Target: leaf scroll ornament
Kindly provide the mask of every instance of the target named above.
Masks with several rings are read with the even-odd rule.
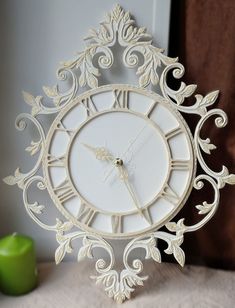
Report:
[[[11,185],[15,185],[17,184],[19,188],[23,189],[24,185],[24,174],[20,172],[20,170],[21,169],[17,168],[14,173],[14,175],[10,175],[4,178],[3,180],[6,184]]]
[[[171,242],[167,249],[163,250],[168,254],[173,254],[178,263],[183,267],[185,263],[185,256],[184,252],[180,246],[181,245],[183,241],[183,237],[179,237],[171,241]]]
[[[92,251],[92,245],[93,245],[92,241],[91,241],[86,237],[84,237],[83,240],[83,246],[79,249],[78,256],[77,260],[79,261],[87,257],[91,259],[93,258]]]
[[[40,96],[35,97],[29,93],[24,91],[22,91],[23,98],[26,103],[33,108],[31,110],[31,115],[34,116],[35,116],[40,113],[41,109],[41,102],[43,98],[44,97]]]
[[[68,238],[56,249],[55,254],[55,260],[56,264],[58,264],[62,261],[66,254],[67,253],[71,253],[72,251],[71,243],[71,239],[69,238]]]
[[[155,262],[161,263],[161,255],[159,250],[156,246],[156,241],[154,237],[153,236],[144,242],[145,241],[142,241],[142,245],[144,243],[146,251],[146,255],[145,258],[148,259],[152,258]]]
[[[42,214],[43,210],[45,207],[44,205],[41,205],[37,202],[34,203],[29,205],[29,209],[36,214]]]
[[[41,140],[40,140],[37,142],[31,141],[31,142],[30,146],[26,147],[26,149],[25,150],[30,153],[31,156],[35,155],[40,149],[41,145]]]
[[[73,226],[72,222],[68,221],[69,222],[63,222],[57,218],[56,221],[57,222],[55,228],[57,232],[56,237],[57,240],[60,245],[58,247],[55,252],[55,260],[56,264],[58,264],[62,261],[66,254],[67,253],[71,253],[73,250],[71,243],[73,237],[64,235],[65,232],[71,230],[71,229]]]

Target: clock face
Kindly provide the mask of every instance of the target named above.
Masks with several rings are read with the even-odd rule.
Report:
[[[104,236],[112,238],[132,237],[159,228],[172,218],[183,206],[191,190],[195,174],[195,157],[191,134],[185,122],[179,113],[164,99],[155,93],[132,86],[122,85],[107,85],[87,92],[77,97],[57,116],[48,134],[46,145],[46,153],[43,159],[43,168],[49,193],[55,204],[64,216],[80,228]]]

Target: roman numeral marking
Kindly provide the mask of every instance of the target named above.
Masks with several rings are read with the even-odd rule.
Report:
[[[146,209],[142,209],[142,214],[143,214],[145,219],[147,220],[150,225],[152,225],[153,221],[152,222],[152,218],[149,211],[149,208],[144,208]]]
[[[157,104],[156,100],[151,106],[147,112],[146,111],[146,116],[150,118],[151,114],[155,108]]]
[[[172,160],[171,163],[171,168],[174,170],[188,170],[190,166],[190,161],[188,160]]]
[[[173,189],[167,184],[166,185],[164,189],[163,188],[162,194],[161,194],[163,198],[164,198],[171,203],[175,205],[179,202],[179,197]]]
[[[65,155],[63,155],[59,157],[53,156],[55,155],[48,154],[47,159],[48,166],[53,167],[64,167],[65,165],[66,159]]]
[[[67,201],[73,197],[77,196],[76,195],[71,186],[68,179],[63,180],[58,186],[53,189],[58,198],[61,203],[63,203]]]
[[[182,133],[181,128],[179,127],[176,128],[170,131],[166,134],[165,135],[166,139],[169,140],[169,139],[174,137],[179,134]]]
[[[74,134],[75,130],[67,128],[66,128],[62,122],[61,120],[57,125],[56,129],[60,131],[62,131],[68,134],[69,138],[70,137]]]
[[[121,108],[128,109],[128,91],[126,90],[119,90],[117,89],[113,91],[114,97],[114,102],[112,106],[112,108]]]
[[[81,222],[87,225],[89,225],[92,221],[96,213],[97,212],[85,204],[83,202],[80,207],[79,212],[77,216],[77,219]]]
[[[122,231],[122,216],[118,215],[112,215],[111,218],[112,232],[115,233],[121,233]]]
[[[81,102],[84,107],[85,107],[87,115],[87,117],[93,116],[98,111],[91,97],[86,97],[88,98],[83,99]]]

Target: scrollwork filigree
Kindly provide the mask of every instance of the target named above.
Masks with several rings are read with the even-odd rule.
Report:
[[[146,279],[148,279],[148,276],[142,276],[138,275],[143,271],[143,262],[139,259],[134,259],[131,266],[128,261],[130,254],[134,249],[138,248],[142,248],[146,251],[145,259],[152,259],[156,262],[161,263],[161,255],[160,251],[156,246],[156,239],[160,239],[165,241],[169,246],[165,249],[165,254],[173,254],[179,264],[183,267],[185,260],[185,256],[183,251],[180,247],[183,241],[183,236],[181,235],[174,236],[166,232],[159,232],[154,233],[136,238],[129,242],[125,248],[123,255],[123,259],[124,269],[120,273],[120,275],[113,269],[92,278],[95,279],[98,284],[102,284],[109,297],[113,297],[118,303],[122,303],[125,299],[129,299],[131,294],[134,290],[134,286],[141,286]]]
[[[36,141],[32,141],[30,145],[25,150],[31,154],[31,156],[36,154],[39,150],[40,152],[37,161],[34,166],[30,171],[26,173],[22,173],[18,167],[15,171],[14,175],[10,175],[4,178],[3,180],[6,184],[11,185],[15,185],[17,184],[19,188],[23,189],[25,185],[25,182],[36,174],[41,165],[41,163],[44,151],[45,143],[45,136],[44,131],[41,125],[37,119],[31,115],[26,113],[24,113],[17,116],[15,123],[16,128],[21,131],[24,131],[27,126],[27,124],[26,119],[32,122],[36,128],[38,132],[39,136],[39,140],[35,142]]]
[[[173,222],[169,222],[166,224],[166,228],[170,231],[172,232],[176,232],[177,237],[178,236],[182,236],[184,233],[189,232],[193,232],[203,227],[214,215],[218,207],[220,198],[220,193],[218,185],[213,178],[207,175],[203,174],[198,176],[197,176],[194,181],[194,187],[197,191],[198,190],[202,189],[204,186],[204,181],[205,181],[211,185],[214,191],[214,198],[213,202],[209,203],[207,201],[203,201],[202,204],[197,205],[195,206],[198,210],[199,211],[199,215],[205,215],[202,220],[195,224],[191,226],[186,226],[184,223],[184,218],[179,220],[177,223]]]
[[[90,34],[86,39],[87,45],[83,51],[78,53],[74,59],[62,62],[57,72],[57,78],[62,81],[66,80],[69,74],[72,80],[72,86],[64,93],[60,91],[58,85],[52,87],[44,86],[43,89],[46,95],[53,100],[54,107],[48,107],[44,105],[42,101],[43,97],[41,96],[34,97],[30,94],[25,92],[24,99],[32,108],[32,115],[56,113],[60,111],[65,105],[69,104],[76,95],[78,90],[78,86],[83,87],[87,86],[93,88],[98,87],[98,79],[101,73],[99,68],[108,69],[112,67],[114,61],[113,54],[111,47],[117,43],[124,48],[123,57],[123,62],[126,67],[131,68],[136,67],[139,63],[139,54],[143,55],[144,63],[138,69],[136,73],[139,77],[139,86],[146,87],[151,84],[156,85],[159,81],[159,74],[158,69],[162,64],[168,66],[178,61],[178,59],[168,57],[163,54],[163,50],[152,45],[151,36],[146,31],[146,27],[138,28],[134,26],[134,20],[131,19],[129,12],[125,12],[118,4],[111,13],[106,15],[106,20],[101,23],[98,30],[90,29]],[[95,55],[98,55],[98,68],[93,64]],[[182,93],[189,96],[188,86]],[[78,79],[76,75],[75,71],[81,73]]]
[[[187,85],[182,81],[178,90],[174,90],[169,87],[167,83],[167,76],[171,71],[174,78],[179,79],[183,77],[185,70],[183,65],[179,63],[172,63],[164,68],[160,78],[160,86],[162,94],[165,98],[174,104],[177,109],[181,112],[191,114],[197,114],[203,117],[207,112],[207,108],[214,104],[219,95],[219,91],[213,91],[209,93],[204,97],[200,94],[195,95],[196,102],[190,106],[186,106],[182,105],[185,99],[193,95],[197,87],[195,84]]]
[[[196,127],[194,135],[196,153],[197,155],[198,161],[203,170],[209,175],[217,180],[218,186],[219,188],[223,188],[226,183],[229,184],[235,184],[235,175],[233,174],[229,174],[229,171],[227,167],[223,166],[222,165],[222,169],[219,173],[214,171],[206,164],[201,152],[201,150],[205,152],[210,154],[210,151],[216,148],[213,144],[210,143],[210,139],[209,138],[205,139],[200,138],[200,133],[202,129],[204,124],[209,118],[213,116],[217,116],[215,120],[215,125],[219,128],[225,127],[227,123],[227,116],[224,111],[223,111],[219,109],[213,109],[209,111],[201,118]]]
[[[185,260],[185,256],[183,251],[180,247],[183,241],[183,235],[173,235],[166,232],[161,232],[159,231],[154,233],[139,237],[129,242],[125,248],[123,255],[123,259],[124,269],[120,273],[120,275],[113,269],[92,278],[95,279],[98,284],[102,284],[109,297],[113,297],[118,303],[122,303],[125,299],[129,299],[133,291],[135,286],[139,286],[143,285],[143,282],[148,279],[148,276],[142,276],[138,275],[143,271],[143,262],[139,259],[133,259],[131,266],[128,260],[131,252],[137,248],[141,248],[145,250],[146,254],[144,259],[152,259],[156,262],[161,263],[161,255],[160,251],[156,246],[156,239],[164,240],[169,246],[165,249],[165,254],[173,254],[178,263],[183,267]]]
[[[144,63],[139,67],[136,73],[139,77],[139,85],[142,87],[146,87],[150,84],[157,85],[159,81],[158,70],[162,63],[165,65],[169,65],[177,61],[177,58],[170,58],[162,54],[163,50],[159,48],[153,46],[148,42],[140,42],[133,45],[128,46],[125,50],[123,56],[123,62],[127,67],[132,68],[138,65],[139,61],[137,54],[138,53],[142,54],[144,59]]]

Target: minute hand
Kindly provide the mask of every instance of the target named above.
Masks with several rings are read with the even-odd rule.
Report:
[[[120,157],[123,159],[130,149],[134,144],[139,137],[142,133],[146,127],[148,125],[146,124],[145,124],[135,137],[132,141],[128,146],[126,150],[124,152]],[[114,166],[110,168],[108,172],[106,174],[103,180],[105,182],[111,174],[115,168],[115,164]]]
[[[126,168],[123,166],[118,166],[117,168],[119,172],[119,176],[121,180],[123,180],[124,183],[135,205],[140,215],[147,220],[150,225],[151,223],[151,222],[143,213],[141,209],[141,207],[136,195],[130,183],[128,178],[128,174]]]

